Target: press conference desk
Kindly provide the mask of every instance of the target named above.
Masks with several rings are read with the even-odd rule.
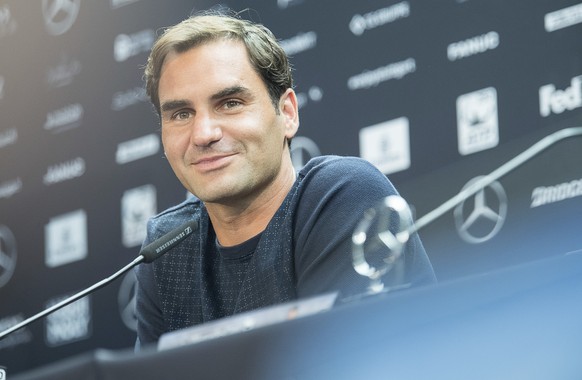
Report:
[[[339,307],[323,313],[191,345],[160,352],[144,352],[136,355],[128,351],[117,352],[100,350],[10,378],[14,380],[85,379],[329,379],[582,379],[582,254],[574,254],[536,262],[433,286],[367,298],[360,302]]]

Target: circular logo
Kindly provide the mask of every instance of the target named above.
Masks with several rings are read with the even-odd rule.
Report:
[[[51,34],[56,36],[64,33],[69,30],[76,20],[79,10],[80,4],[80,0],[43,0],[42,7],[43,15],[47,31]]]
[[[358,36],[362,35],[365,31],[367,27],[367,25],[366,21],[362,15],[357,14],[352,17],[352,18],[349,24],[349,28],[354,35]]]
[[[4,286],[11,278],[13,274],[16,265],[17,257],[16,245],[14,236],[10,230],[5,226],[0,226],[0,288]]]
[[[136,301],[135,294],[136,283],[137,281],[134,271],[132,270],[124,276],[118,294],[118,305],[121,318],[126,327],[133,331],[137,331],[137,320],[135,312]]]
[[[313,86],[309,88],[308,93],[309,98],[313,101],[317,102],[322,100],[323,96],[323,91],[320,87],[316,86]]]
[[[454,209],[454,216],[457,229],[462,239],[470,243],[476,244],[486,242],[495,236],[500,230],[503,225],[507,215],[508,202],[506,194],[502,186],[499,182],[495,181],[475,194],[471,204],[470,199],[464,201]],[[463,188],[464,190],[482,177],[476,177],[467,183]]]
[[[322,155],[317,145],[310,139],[306,137],[300,136],[298,137],[294,137],[291,144],[291,157],[293,165],[296,171],[299,171],[311,158]]]

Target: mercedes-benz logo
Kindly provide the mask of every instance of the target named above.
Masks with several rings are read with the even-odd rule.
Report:
[[[135,298],[136,277],[134,271],[131,271],[125,275],[120,286],[118,297],[118,305],[121,318],[126,327],[133,331],[137,331],[137,320],[135,312],[136,299]]]
[[[43,0],[42,7],[43,15],[46,27],[49,33],[56,36],[64,33],[69,30],[76,20],[79,10],[80,4],[80,0]]]
[[[17,253],[15,239],[11,231],[5,226],[0,226],[0,288],[4,286],[12,277],[16,265],[17,257]]]
[[[470,243],[476,244],[486,242],[495,236],[500,230],[506,218],[507,214],[508,203],[507,196],[502,186],[499,182],[495,181],[474,195],[474,201],[472,205],[465,207],[465,203],[469,200],[464,201],[455,208],[454,213],[456,227],[462,239]],[[463,188],[464,189],[470,186],[482,177],[476,177],[467,183]]]
[[[311,158],[322,155],[317,145],[310,139],[306,137],[300,136],[298,137],[294,137],[291,144],[291,155],[292,163],[296,171],[299,171]]]

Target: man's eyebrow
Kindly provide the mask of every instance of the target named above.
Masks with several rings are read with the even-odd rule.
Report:
[[[222,99],[228,97],[235,95],[243,95],[250,96],[251,92],[248,88],[239,85],[235,85],[223,89],[217,92],[211,96],[211,99],[216,100]],[[174,100],[170,100],[163,102],[160,106],[160,110],[163,112],[167,112],[186,107],[190,107],[193,105],[190,101],[183,99],[178,99]]]
[[[170,100],[162,103],[160,107],[161,111],[164,112],[175,110],[180,108],[187,107],[191,106],[191,102],[186,100]]]
[[[234,85],[223,89],[212,95],[211,97],[213,100],[217,100],[221,99],[235,95],[250,95],[251,93],[249,89],[243,86],[238,85]]]

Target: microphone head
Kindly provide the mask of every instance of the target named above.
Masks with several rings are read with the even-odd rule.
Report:
[[[196,220],[192,220],[185,223],[179,227],[167,233],[158,239],[149,244],[140,251],[139,255],[143,256],[144,258],[143,262],[150,263],[156,260],[180,243],[198,228],[198,223]]]

